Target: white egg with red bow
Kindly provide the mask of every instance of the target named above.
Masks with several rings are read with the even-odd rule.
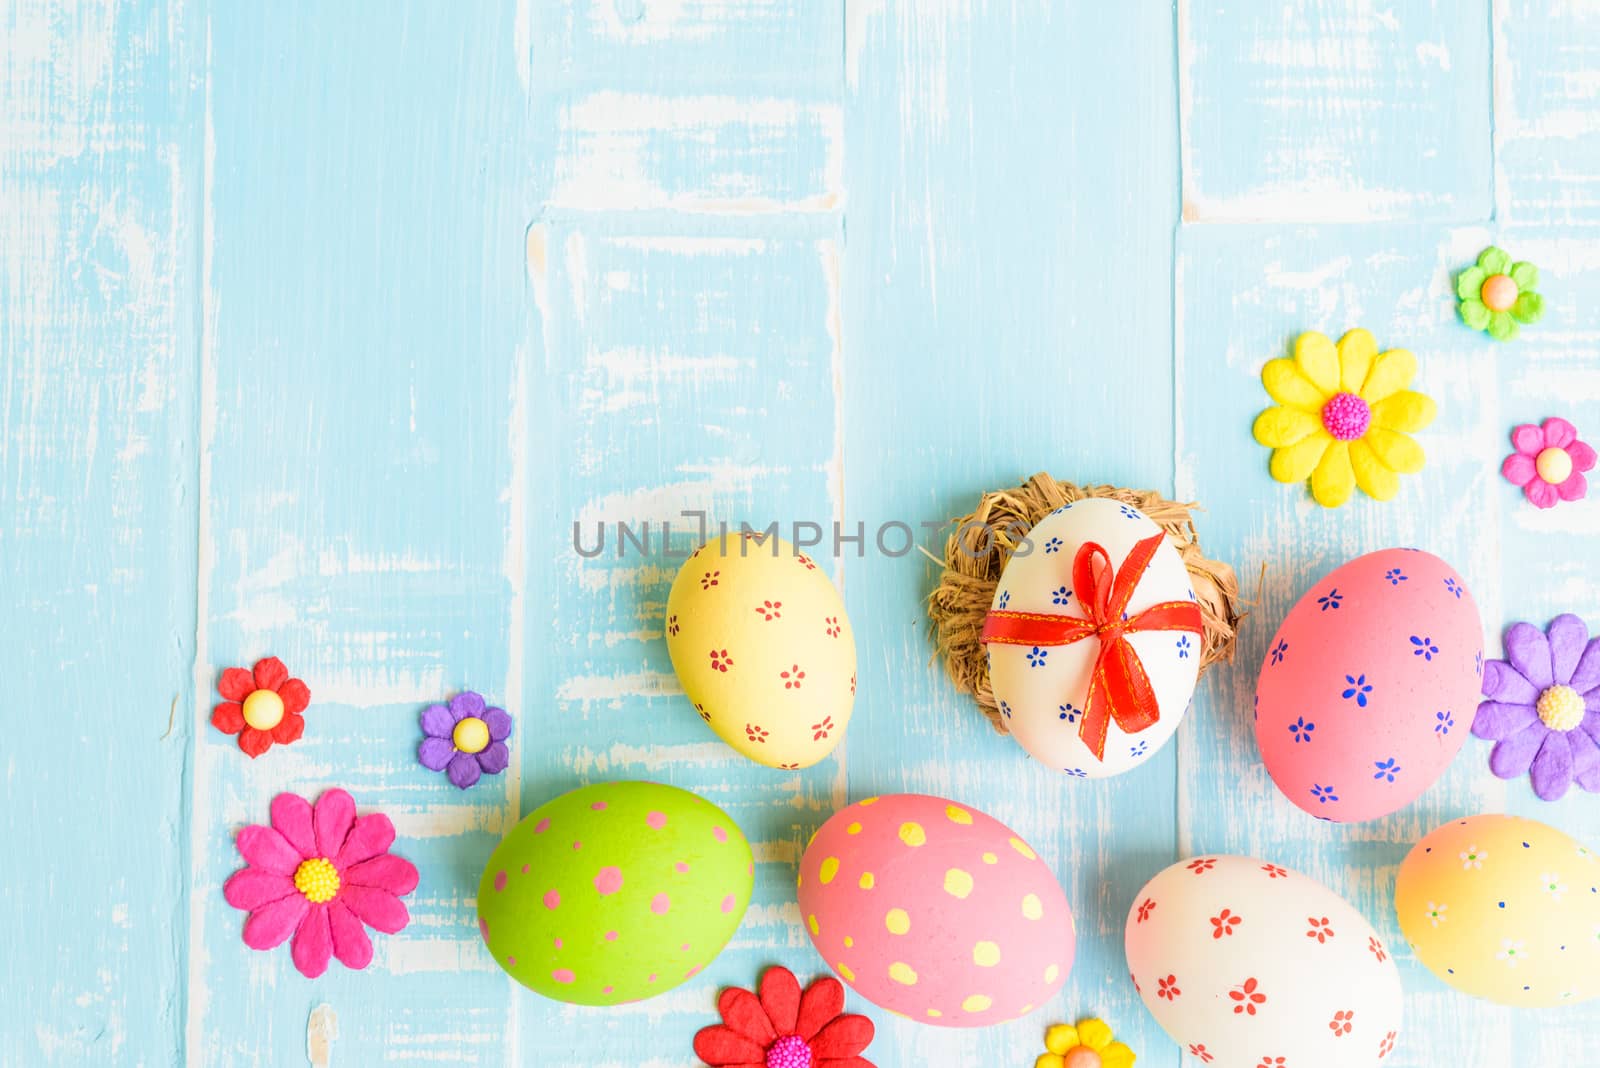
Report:
[[[1190,703],[1198,676],[1203,635],[1200,609],[1183,559],[1162,528],[1135,507],[1112,499],[1086,498],[1061,507],[1037,522],[1004,567],[984,628],[992,690],[1009,732],[1033,758],[1075,777],[1104,778],[1123,773],[1149,760],[1174,733]]]

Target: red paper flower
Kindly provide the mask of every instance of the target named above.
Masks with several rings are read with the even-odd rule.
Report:
[[[300,739],[304,729],[303,713],[309,703],[311,692],[302,680],[290,677],[286,666],[277,657],[268,657],[256,662],[253,672],[238,668],[224,669],[217,690],[225,700],[214,707],[211,719],[213,725],[224,733],[237,735],[239,748],[253,759],[275,744],[287,744]]]
[[[758,995],[740,988],[728,988],[719,996],[718,1009],[724,1023],[703,1028],[695,1037],[693,1047],[697,1057],[714,1068],[875,1068],[860,1056],[875,1035],[871,1020],[862,1015],[844,1014],[844,988],[838,980],[828,977],[815,980],[802,994],[796,977],[787,969],[774,966],[763,975]]]

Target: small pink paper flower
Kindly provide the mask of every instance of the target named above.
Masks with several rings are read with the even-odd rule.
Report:
[[[415,865],[388,852],[396,834],[389,818],[377,812],[357,819],[352,795],[338,788],[324,792],[314,806],[296,794],[280,793],[270,805],[271,826],[251,825],[239,832],[236,845],[249,866],[233,874],[223,887],[227,903],[249,913],[243,928],[243,941],[254,950],[270,950],[292,936],[291,957],[296,968],[309,979],[322,975],[334,955],[350,969],[365,969],[374,951],[363,925],[385,933],[397,933],[409,923],[409,913],[399,898],[415,889],[419,877]]]
[[[1525,497],[1539,508],[1552,508],[1558,501],[1576,501],[1584,498],[1588,487],[1584,473],[1592,469],[1596,462],[1596,450],[1578,439],[1576,429],[1570,422],[1558,417],[1550,417],[1540,426],[1525,424],[1517,426],[1510,436],[1516,451],[1505,459],[1501,469],[1504,477],[1524,490]]]

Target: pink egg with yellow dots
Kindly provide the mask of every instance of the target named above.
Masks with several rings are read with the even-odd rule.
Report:
[[[798,891],[800,912],[814,945],[831,968],[864,999],[914,1021],[949,1027],[981,1027],[1013,1020],[1043,1004],[1062,987],[1074,958],[1075,928],[1066,897],[1050,866],[1023,840],[1003,824],[968,805],[926,795],[900,794],[864,799],[837,812],[817,832],[801,860]]]
[[[1440,777],[1465,742],[1479,698],[1482,676],[1482,629],[1477,607],[1461,576],[1441,558],[1419,550],[1387,549],[1354,558],[1311,585],[1270,641],[1256,691],[1255,732],[1265,767],[1283,794],[1309,814],[1332,821],[1351,822],[1383,817],[1411,803]]]

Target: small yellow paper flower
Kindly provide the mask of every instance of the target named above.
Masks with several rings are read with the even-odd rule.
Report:
[[[1425,465],[1424,451],[1408,434],[1423,429],[1436,417],[1436,406],[1428,396],[1407,389],[1417,370],[1416,358],[1406,349],[1392,349],[1379,354],[1372,334],[1360,328],[1347,332],[1336,345],[1322,333],[1305,332],[1296,340],[1293,358],[1271,359],[1262,370],[1263,385],[1278,405],[1262,412],[1254,422],[1253,434],[1258,443],[1273,449],[1269,470],[1273,478],[1286,484],[1309,479],[1312,495],[1323,507],[1336,508],[1347,502],[1357,485],[1374,500],[1389,500],[1399,492],[1399,473],[1416,473]]]
[[[1035,1068],[1131,1068],[1135,1060],[1135,1055],[1130,1048],[1120,1041],[1114,1041],[1112,1029],[1100,1019],[1090,1018],[1079,1022],[1076,1026],[1064,1024],[1054,1025],[1047,1030],[1045,1042],[1048,1052],[1039,1056],[1035,1063]]]

